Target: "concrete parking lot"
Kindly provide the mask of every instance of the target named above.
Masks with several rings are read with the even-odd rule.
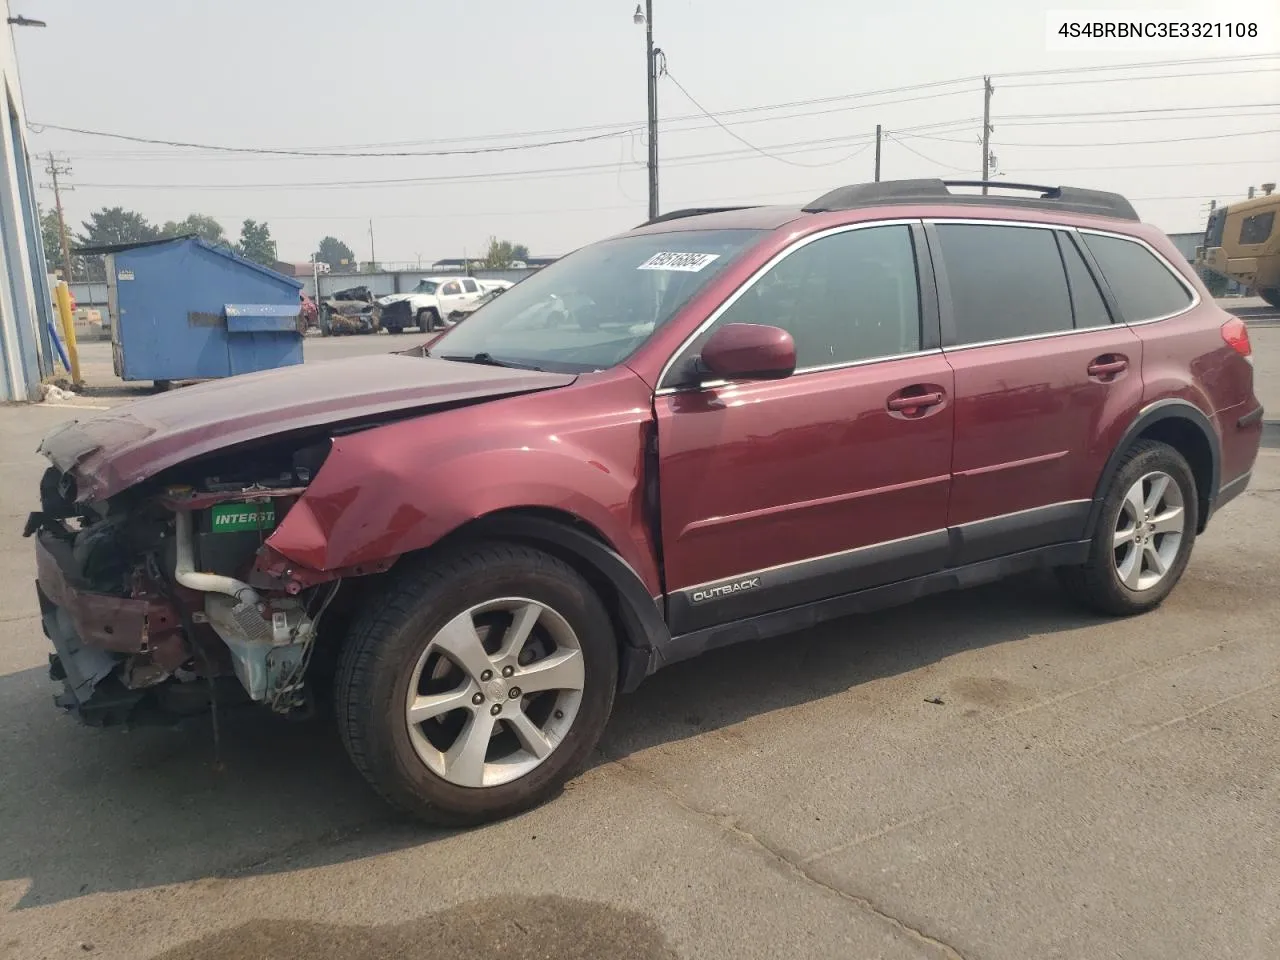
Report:
[[[43,464],[33,451],[41,434],[76,411],[43,405],[0,409],[0,825],[0,957],[336,960],[352,958],[758,958],[1271,958],[1280,956],[1280,600],[1280,436],[1271,433],[1247,493],[1224,510],[1200,540],[1182,584],[1158,611],[1137,619],[1105,620],[1076,612],[1045,577],[1028,577],[759,644],[731,648],[670,668],[621,700],[594,764],[551,804],[504,823],[464,832],[431,831],[392,817],[366,789],[328,728],[246,713],[227,720],[217,760],[206,721],[180,729],[84,730],[54,708],[33,590],[31,546],[19,536]],[[1280,411],[1280,327],[1253,328],[1259,396]],[[109,384],[109,353],[103,343],[85,345],[86,369],[100,387],[78,404],[108,406],[138,390]],[[411,336],[307,341],[308,362],[413,344]]]

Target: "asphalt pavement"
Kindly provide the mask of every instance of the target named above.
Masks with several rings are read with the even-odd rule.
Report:
[[[1125,957],[1274,960],[1280,953],[1280,593],[1275,590],[1280,528],[1280,436],[1262,451],[1250,489],[1210,524],[1178,589],[1159,610],[1137,619],[1105,620],[1076,612],[1045,577],[1026,577],[770,641],[726,649],[667,669],[621,700],[593,765],[549,805],[503,823],[463,832],[428,830],[390,815],[361,783],[329,728],[248,713],[227,721],[217,761],[206,721],[178,729],[85,730],[54,709],[34,597],[31,546],[19,536],[43,465],[33,452],[40,434],[77,411],[49,404],[0,409],[0,870],[0,957],[330,960],[504,958],[964,958],[970,960]],[[1253,329],[1260,396],[1280,410],[1280,330]],[[414,343],[412,336],[307,341],[308,361]],[[80,405],[107,406],[142,389],[102,383]],[[105,344],[86,344],[86,370],[110,369]]]

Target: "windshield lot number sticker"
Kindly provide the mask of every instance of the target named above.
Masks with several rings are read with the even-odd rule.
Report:
[[[640,265],[637,269],[642,270],[660,270],[686,272],[698,272],[720,257],[718,254],[666,252],[655,253],[651,258]]]

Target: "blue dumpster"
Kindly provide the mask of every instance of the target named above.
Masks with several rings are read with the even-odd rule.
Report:
[[[301,283],[193,235],[154,241],[85,248],[79,252],[105,254],[114,369],[117,376],[127,381],[148,380],[163,384],[170,381],[211,379],[302,363],[303,328],[299,318]]]

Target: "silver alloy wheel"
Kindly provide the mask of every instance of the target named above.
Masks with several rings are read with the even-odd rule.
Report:
[[[433,637],[418,660],[410,680],[404,709],[411,742],[418,756],[432,771],[452,784],[472,788],[497,786],[524,776],[545,761],[565,738],[580,708],[585,677],[584,660],[579,639],[569,623],[548,605],[525,598],[500,598],[476,605],[454,617]]]
[[[1113,538],[1114,563],[1121,582],[1132,591],[1148,590],[1161,582],[1173,564],[1183,539],[1186,516],[1181,488],[1169,474],[1155,470],[1143,476],[1132,485],[1123,499]]]

